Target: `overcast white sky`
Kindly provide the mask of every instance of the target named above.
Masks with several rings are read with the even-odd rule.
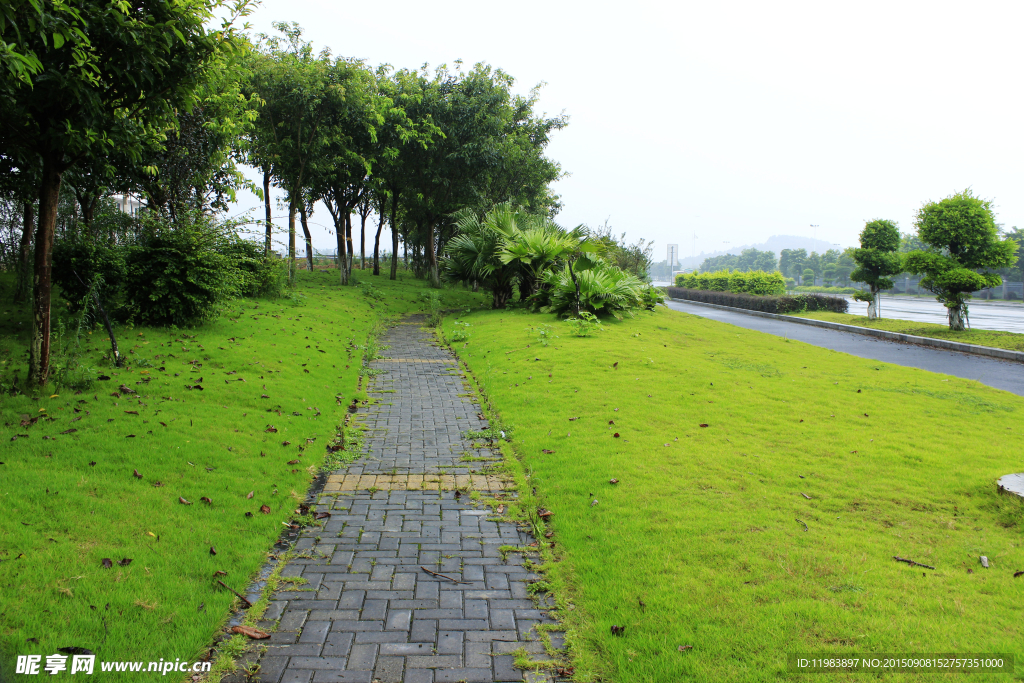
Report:
[[[548,152],[572,175],[555,184],[566,205],[557,220],[564,225],[609,223],[632,240],[642,237],[656,241],[655,260],[664,260],[666,243],[679,243],[681,257],[697,252],[762,241],[774,234],[808,235],[851,246],[865,221],[878,217],[896,220],[904,232],[911,232],[914,212],[925,200],[936,200],[969,186],[995,203],[999,223],[1024,226],[1021,77],[1023,2],[870,1],[837,3],[790,1],[694,2],[522,0],[516,3],[476,2],[265,0],[249,20],[255,31],[271,32],[272,20],[298,21],[317,48],[327,45],[336,54],[404,67],[485,61],[512,74],[523,93],[542,80],[541,111],[570,114],[570,126],[556,134]],[[313,244],[330,248],[335,240],[320,227]],[[328,226],[330,216],[321,209],[313,221]],[[244,197],[240,209],[259,200]]]

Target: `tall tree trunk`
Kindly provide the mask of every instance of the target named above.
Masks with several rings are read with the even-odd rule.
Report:
[[[334,215],[335,230],[337,241],[337,252],[338,266],[340,274],[339,282],[343,285],[348,284],[348,280],[345,266],[346,262],[346,247],[344,229],[344,219],[339,215]],[[344,210],[339,208],[339,211]]]
[[[432,220],[428,222],[428,238],[426,247],[429,253],[429,285],[436,288],[440,287],[437,258],[435,243],[435,230],[436,222]]]
[[[373,255],[373,275],[379,276],[380,272],[379,255],[380,239],[385,219],[383,208],[382,208],[380,213],[378,226],[375,237]]]
[[[354,252],[352,236],[351,208],[345,214],[345,223],[346,241],[348,250],[347,269],[349,277],[351,276],[354,258]]]
[[[271,176],[269,167],[263,167],[263,183],[265,211],[265,256],[268,257],[272,247],[272,218],[270,194],[270,186]]]
[[[300,206],[300,218],[301,226],[303,230],[306,249],[306,258],[309,272],[313,272],[313,258],[311,240],[311,236],[308,228],[306,208],[305,208],[304,204]]]
[[[392,201],[390,221],[392,236],[392,251],[390,277],[391,280],[397,280],[398,263],[397,262],[398,240],[398,229],[396,224],[397,206],[399,200],[399,196],[396,189],[392,194]]]
[[[35,252],[33,274],[33,335],[30,347],[29,384],[44,385],[48,377],[50,352],[51,284],[51,257],[62,176],[62,171],[58,161],[61,154],[52,152],[44,156],[40,192],[39,217],[35,240]]]
[[[29,294],[31,278],[32,236],[35,221],[34,214],[34,202],[25,202],[23,209],[23,222],[18,265],[17,282],[14,299],[17,304],[25,301]]]
[[[296,224],[297,204],[294,199],[290,202],[289,211],[289,220],[288,224],[289,228],[288,260],[289,280],[289,284],[294,283],[296,263]]]
[[[366,222],[368,214],[366,210],[360,212],[361,222],[361,226],[360,230],[361,240],[361,261],[360,270],[365,270],[366,260]]]

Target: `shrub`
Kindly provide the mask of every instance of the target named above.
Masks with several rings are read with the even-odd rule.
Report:
[[[718,292],[669,287],[667,291],[671,298],[695,301],[751,310],[780,314],[810,311],[827,311],[845,313],[849,310],[847,299],[816,294],[805,294],[794,296],[758,296],[744,293]]]
[[[574,317],[564,320],[569,326],[571,334],[578,337],[585,337],[595,331],[603,330],[604,329],[594,314],[586,311],[581,311],[579,317]]]
[[[659,295],[656,289],[644,283],[635,276],[603,261],[597,261],[594,267],[574,272],[580,288],[580,310],[593,313],[608,312],[614,315],[623,310],[653,307]],[[541,311],[566,314],[574,310],[576,295],[576,287],[567,268],[551,270],[546,273],[541,287],[531,301],[534,305],[538,305]]]
[[[131,298],[137,320],[148,325],[175,325],[181,327],[194,326],[214,317],[219,302],[236,294],[242,280],[232,258],[220,252],[228,247],[223,226],[216,225],[210,217],[194,214],[190,220],[182,220],[173,228],[151,218],[144,218],[140,243],[129,251],[127,258],[126,291]]]
[[[839,295],[852,295],[862,290],[851,287],[800,286],[793,288],[793,291],[803,293],[817,293]]]
[[[58,286],[72,313],[80,312],[93,285],[109,315],[116,318],[118,311],[124,303],[123,286],[126,268],[124,248],[98,244],[77,236],[55,244],[52,254],[52,266],[53,280]]]
[[[786,290],[786,281],[779,272],[752,271],[748,272],[736,271],[731,273],[727,271],[719,271],[707,273],[681,273],[676,276],[675,285],[680,288],[713,291],[729,291],[737,293],[750,293],[760,295],[780,295]]]
[[[218,250],[221,254],[229,258],[237,274],[235,289],[237,295],[251,297],[280,297],[284,284],[284,262],[265,257],[264,245],[232,235]]]

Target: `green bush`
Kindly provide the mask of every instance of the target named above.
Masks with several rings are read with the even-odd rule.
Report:
[[[232,235],[218,249],[219,253],[229,258],[237,277],[234,294],[249,297],[277,297],[281,295],[285,280],[285,265],[283,261],[264,256],[264,245]]]
[[[838,295],[853,295],[861,290],[851,287],[800,286],[793,287],[793,291],[803,293],[816,293]]]
[[[109,316],[116,319],[123,317],[125,301],[123,285],[126,273],[125,248],[109,246],[76,236],[56,243],[52,253],[52,279],[58,286],[72,313],[77,313],[81,311],[91,287],[95,284],[96,290]]]
[[[139,244],[131,248],[127,256],[126,291],[131,298],[136,320],[144,324],[157,326],[172,325],[187,327],[197,325],[215,316],[218,303],[237,294],[244,280],[231,257],[221,252],[228,250],[229,240],[224,226],[215,224],[210,217],[194,214],[190,220],[182,220],[172,228],[152,218],[144,218]]]
[[[597,260],[594,267],[574,272],[579,285],[580,311],[595,313],[610,313],[617,317],[620,311],[641,308],[651,308],[659,303],[657,290],[636,277],[602,260]],[[542,286],[531,302],[539,306],[541,311],[568,314],[574,312],[576,297],[576,287],[567,267],[556,270],[550,270],[545,274]]]
[[[848,303],[845,298],[813,294],[803,294],[795,296],[760,296],[743,293],[719,292],[671,287],[666,288],[670,297],[678,299],[696,301],[737,308],[780,314],[810,311],[828,311],[842,313],[848,312]]]
[[[733,272],[725,271],[704,273],[683,273],[676,275],[675,286],[687,289],[714,291],[729,291],[737,293],[747,293],[765,296],[780,295],[786,290],[786,281],[779,272],[752,271],[748,272],[737,271]]]

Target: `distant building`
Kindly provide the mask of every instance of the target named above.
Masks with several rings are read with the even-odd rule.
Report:
[[[120,211],[129,215],[135,216],[143,208],[143,204],[141,200],[130,195],[113,195],[112,198]]]

